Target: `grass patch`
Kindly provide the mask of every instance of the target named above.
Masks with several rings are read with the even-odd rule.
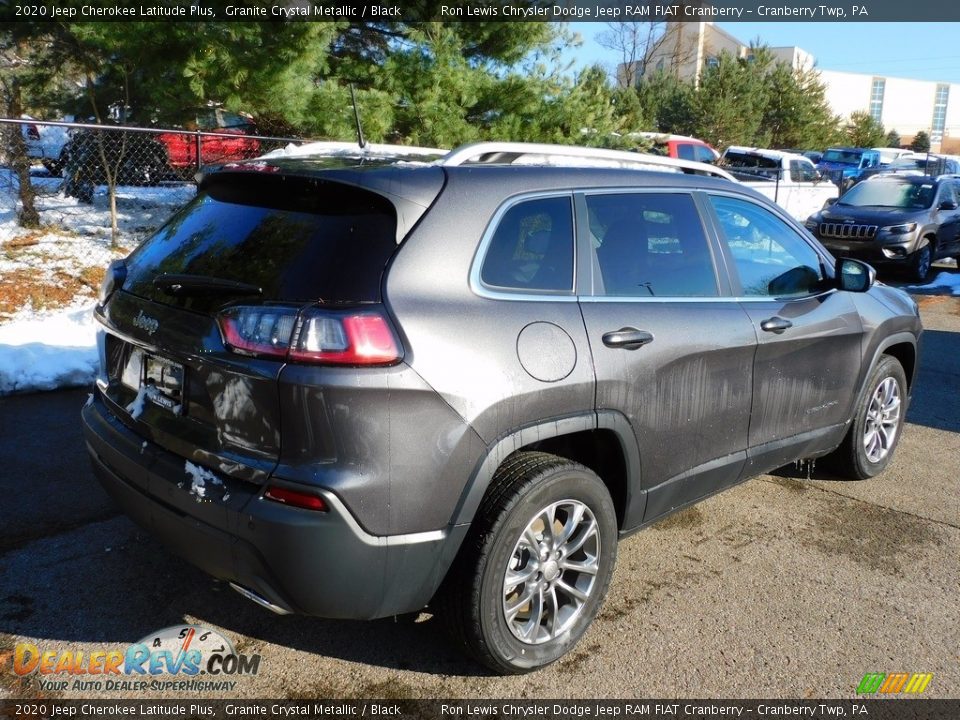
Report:
[[[83,268],[77,276],[61,271],[55,271],[51,276],[38,269],[26,268],[5,276],[0,276],[0,319],[9,318],[19,310],[28,306],[36,310],[56,310],[70,305],[78,295],[89,296],[97,292],[104,275],[104,268],[90,266]]]

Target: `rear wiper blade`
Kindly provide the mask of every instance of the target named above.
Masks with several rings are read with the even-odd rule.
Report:
[[[251,295],[263,295],[262,287],[237,281],[207,276],[183,274],[169,274],[165,273],[155,277],[152,283],[155,287],[173,295],[192,295],[214,293]]]

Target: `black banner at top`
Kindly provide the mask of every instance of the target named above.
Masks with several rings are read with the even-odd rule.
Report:
[[[331,21],[370,22],[480,21],[485,20],[517,21],[587,21],[606,22],[629,21],[818,22],[960,22],[960,2],[905,3],[901,0],[687,0],[672,5],[669,0],[650,2],[646,0],[325,0],[318,2],[306,0],[103,0],[1,0],[0,20],[9,22],[52,21],[275,22]]]

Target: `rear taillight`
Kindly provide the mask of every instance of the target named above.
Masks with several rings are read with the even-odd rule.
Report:
[[[114,292],[121,288],[126,277],[127,272],[125,260],[113,260],[108,266],[101,284],[99,294],[99,305],[104,306]]]
[[[285,358],[288,354],[297,319],[298,310],[291,308],[264,306],[241,306],[228,309],[219,315],[218,320],[224,342],[230,350],[243,354]]]
[[[394,364],[401,359],[400,345],[382,309],[376,308],[333,310],[312,307],[301,310],[279,306],[235,306],[220,313],[218,320],[225,345],[232,351],[243,354],[287,359],[296,362],[357,366]]]
[[[287,488],[283,488],[275,486],[269,486],[265,492],[263,497],[268,500],[299,508],[321,512],[326,512],[328,509],[327,505],[323,498],[316,495]]]

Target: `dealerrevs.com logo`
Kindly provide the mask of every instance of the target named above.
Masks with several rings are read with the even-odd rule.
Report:
[[[13,672],[22,677],[37,675],[41,690],[72,691],[232,691],[238,682],[233,677],[257,675],[261,660],[261,655],[237,653],[232,643],[218,631],[194,625],[169,626],[125,648],[102,651],[66,651],[44,650],[30,643],[18,644],[14,651]]]

